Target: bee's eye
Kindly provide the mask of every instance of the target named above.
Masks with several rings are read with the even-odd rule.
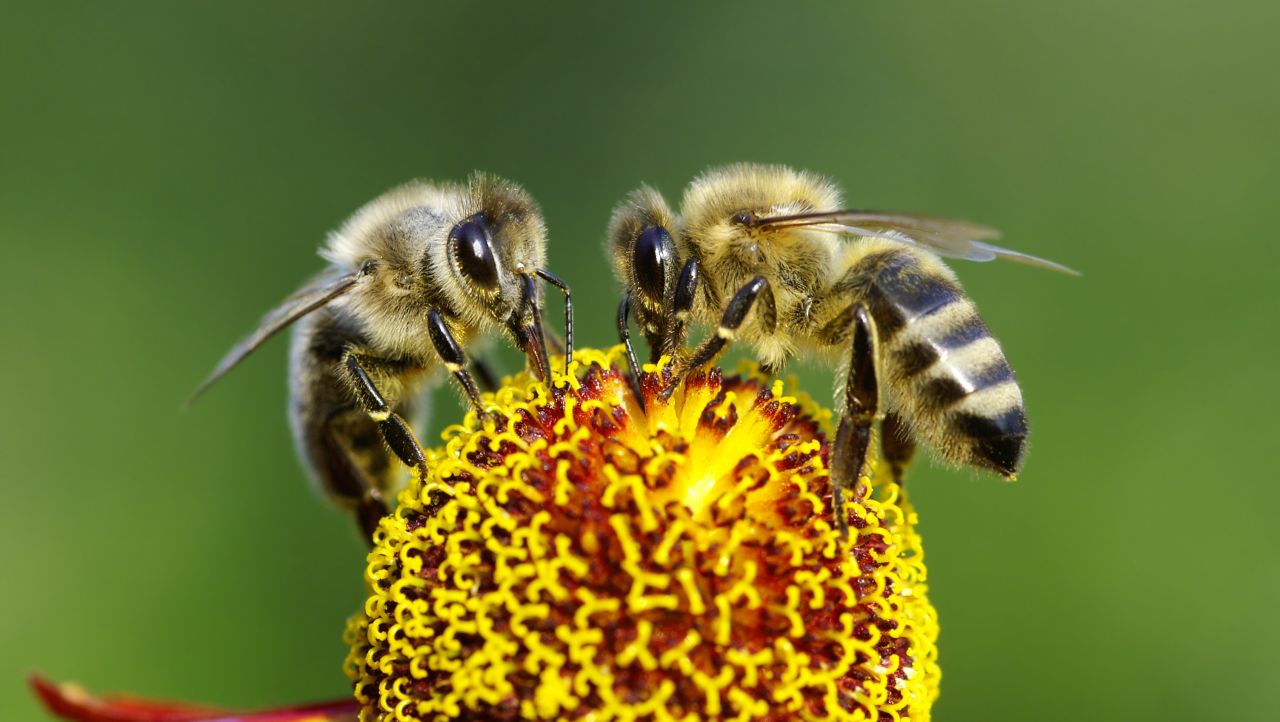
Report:
[[[666,270],[674,254],[674,246],[670,235],[664,227],[651,225],[645,227],[638,236],[635,243],[632,262],[635,279],[641,291],[653,302],[661,302],[665,296],[666,278]]]
[[[753,212],[748,210],[743,210],[736,213],[731,217],[731,221],[737,225],[750,226],[755,225],[758,219],[757,215]]]
[[[495,258],[492,251],[488,228],[483,216],[477,214],[454,227],[449,236],[450,250],[461,273],[469,280],[484,290],[495,290],[498,286],[498,274]]]

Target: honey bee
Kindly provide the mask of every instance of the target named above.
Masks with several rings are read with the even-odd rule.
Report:
[[[737,340],[750,344],[765,370],[775,373],[791,357],[843,358],[842,412],[832,455],[833,503],[840,510],[844,494],[863,495],[862,476],[875,421],[882,420],[881,445],[894,477],[900,482],[919,438],[949,462],[986,469],[1012,479],[1021,465],[1028,431],[1021,389],[1003,351],[940,256],[985,261],[1001,258],[1074,274],[1064,266],[988,243],[998,232],[969,222],[895,213],[845,210],[838,186],[821,176],[776,165],[738,164],[706,171],[685,190],[678,215],[653,188],[642,187],[615,210],[608,231],[608,255],[625,292],[618,313],[618,328],[635,374],[637,364],[628,331],[632,314],[649,344],[651,362],[666,354],[676,356],[668,396],[684,375],[717,357],[727,343]],[[715,334],[690,352],[683,351],[690,322],[715,327]]]
[[[410,468],[425,465],[425,456],[406,419],[413,417],[423,383],[441,369],[453,375],[476,412],[483,414],[480,393],[462,348],[504,332],[527,356],[535,375],[550,378],[536,277],[556,286],[564,293],[566,318],[566,360],[572,357],[572,304],[568,286],[545,268],[546,229],[539,207],[528,193],[514,183],[477,173],[464,184],[412,182],[392,190],[361,207],[330,237],[320,253],[331,265],[264,317],[255,331],[230,350],[192,396],[193,400],[277,333],[296,322],[289,359],[289,421],[300,458],[318,488],[352,513],[368,538],[385,513],[404,475],[395,458]]]

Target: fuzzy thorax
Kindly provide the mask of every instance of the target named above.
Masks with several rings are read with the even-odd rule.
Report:
[[[830,414],[750,369],[729,377],[716,370],[691,376],[667,404],[658,399],[667,367],[648,367],[642,381],[644,410],[631,391],[617,352],[578,351],[570,376],[557,375],[555,391],[519,376],[487,400],[497,419],[481,425],[474,416],[444,432],[445,445],[430,454],[430,472],[401,494],[399,509],[380,524],[366,570],[368,601],[348,625],[348,669],[365,722],[403,720],[748,720],[927,719],[938,690],[935,612],[927,599],[923,558],[913,510],[873,462],[869,497],[847,504],[848,538],[832,519],[828,470]]]

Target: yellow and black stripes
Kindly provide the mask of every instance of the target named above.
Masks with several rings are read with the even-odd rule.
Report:
[[[921,259],[913,248],[883,250],[863,257],[846,274],[848,290],[865,304],[876,322],[884,376],[897,410],[912,429],[950,461],[972,464],[1012,477],[1020,464],[1028,433],[1020,388],[1000,346],[956,282],[935,262]]]

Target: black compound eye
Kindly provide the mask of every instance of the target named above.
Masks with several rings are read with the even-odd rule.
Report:
[[[640,290],[652,301],[660,303],[665,294],[667,271],[674,254],[674,245],[670,235],[664,227],[651,225],[644,228],[637,238],[633,250],[633,266],[635,278]]]
[[[498,272],[490,241],[489,231],[484,217],[478,215],[470,218],[455,226],[449,236],[450,250],[456,260],[460,272],[469,280],[481,288],[488,290],[496,290],[498,286]]]

